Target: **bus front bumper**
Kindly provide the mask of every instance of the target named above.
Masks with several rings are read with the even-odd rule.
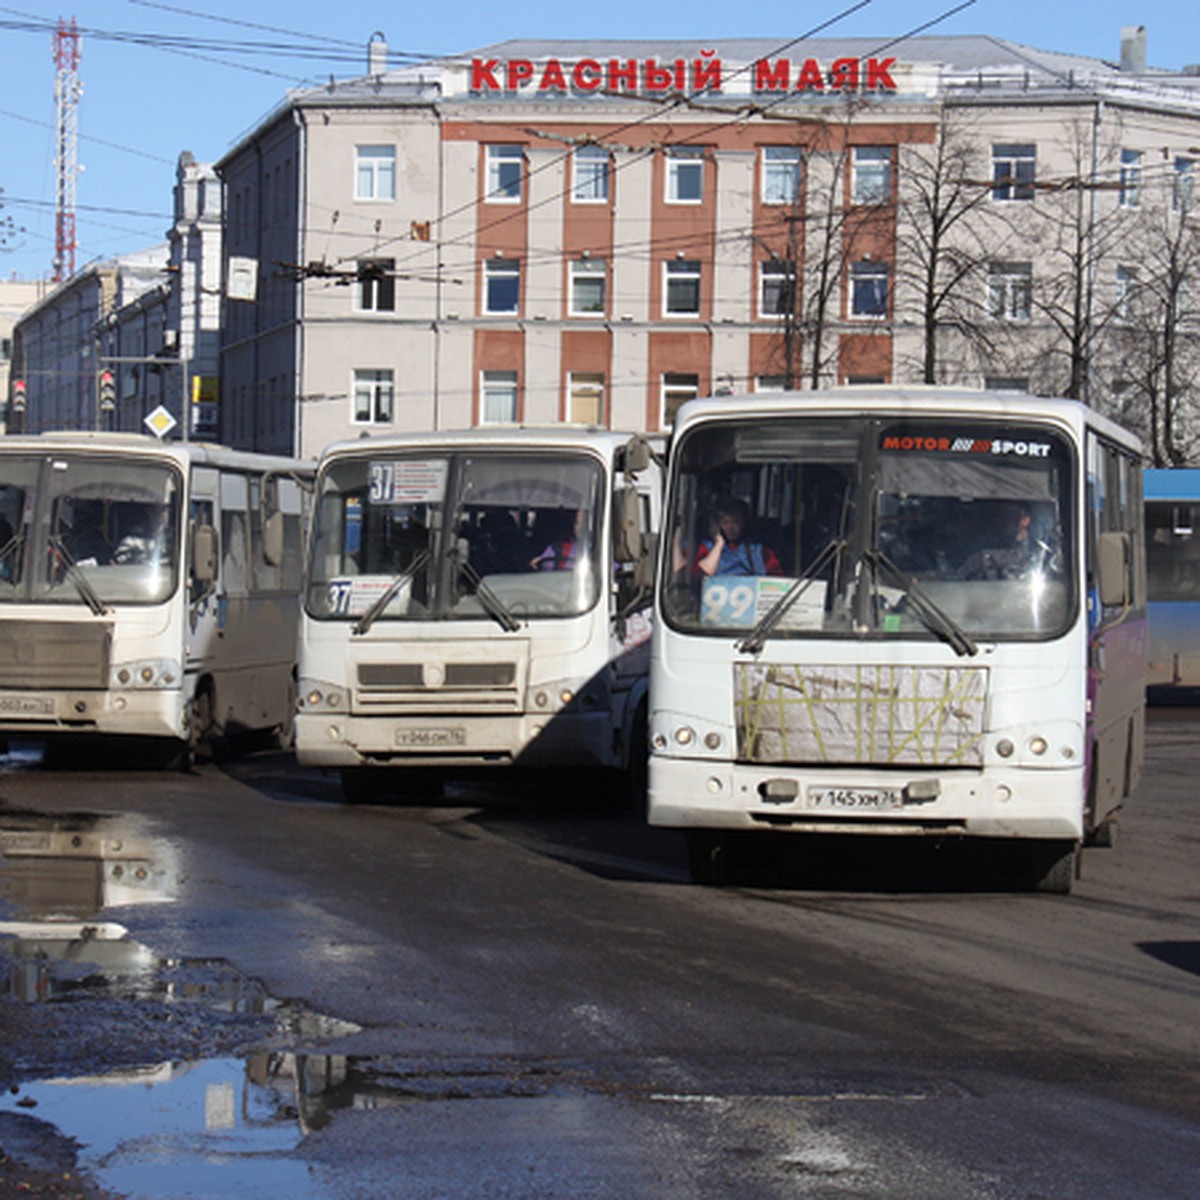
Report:
[[[1083,835],[1083,769],[1079,766],[1045,769],[989,769],[973,771],[883,771],[867,769],[766,767],[696,761],[653,754],[650,759],[648,818],[651,825],[684,829],[712,828],[807,833],[1058,839],[1079,840]]]

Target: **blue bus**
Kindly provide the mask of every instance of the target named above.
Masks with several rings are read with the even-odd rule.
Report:
[[[1200,468],[1146,469],[1144,476],[1149,629],[1148,700],[1152,703],[1200,701]]]

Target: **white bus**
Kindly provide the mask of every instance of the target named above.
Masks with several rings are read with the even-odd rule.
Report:
[[[660,505],[658,463],[646,438],[561,425],[553,429],[498,428],[362,440],[329,448],[318,469],[300,653],[301,681],[296,747],[301,764],[340,769],[344,794],[350,801],[437,784],[449,769],[567,766],[627,771],[635,791],[644,780],[652,543]]]
[[[82,432],[0,438],[0,736],[46,742],[129,736],[155,740],[167,758],[185,764],[205,755],[220,736],[271,728],[290,739],[296,697],[295,652],[302,575],[304,487],[311,487],[312,464],[198,444],[164,443],[147,436]]]
[[[1070,889],[1081,842],[1108,843],[1117,810],[1139,779],[1143,747],[1146,634],[1140,447],[1121,427],[1072,402],[953,389],[857,387],[826,392],[736,396],[684,405],[672,435],[651,680],[649,821],[686,831],[694,879],[717,884],[736,874],[741,853],[766,834],[902,835],[1009,840],[1001,851],[1026,887],[1059,893]],[[730,528],[728,508],[745,526]]]

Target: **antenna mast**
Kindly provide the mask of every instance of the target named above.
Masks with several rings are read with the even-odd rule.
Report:
[[[76,204],[76,178],[80,170],[78,163],[78,133],[77,110],[82,88],[77,71],[80,55],[80,38],[74,17],[68,22],[60,17],[54,39],[54,58],[56,66],[55,94],[57,115],[57,141],[55,158],[56,180],[56,238],[53,281],[59,283],[75,274],[76,231],[75,226]]]

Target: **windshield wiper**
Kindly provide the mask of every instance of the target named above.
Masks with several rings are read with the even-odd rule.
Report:
[[[66,568],[66,575],[71,581],[85,602],[96,616],[105,615],[108,610],[88,578],[82,572],[60,537],[50,536],[49,543],[54,552],[59,555]]]
[[[473,565],[466,559],[460,556],[457,551],[450,551],[458,560],[458,567],[461,573],[473,588],[484,610],[507,632],[516,632],[520,627],[520,622],[503,601],[491,588]]]
[[[975,656],[978,652],[978,646],[958,623],[919,588],[916,582],[905,574],[880,550],[866,550],[862,556],[863,560],[904,593],[909,604],[928,629],[943,639],[961,656]]]
[[[351,632],[356,635],[365,634],[397,595],[402,587],[416,575],[418,571],[424,567],[431,557],[429,549],[423,549],[416,554],[405,570],[395,577],[382,594],[373,602],[352,627]]]
[[[828,562],[840,557],[848,545],[844,539],[835,537],[831,539],[813,561],[787,590],[756,623],[750,631],[735,647],[743,653],[757,653],[761,651],[767,638],[775,629],[789,610],[811,585]]]

